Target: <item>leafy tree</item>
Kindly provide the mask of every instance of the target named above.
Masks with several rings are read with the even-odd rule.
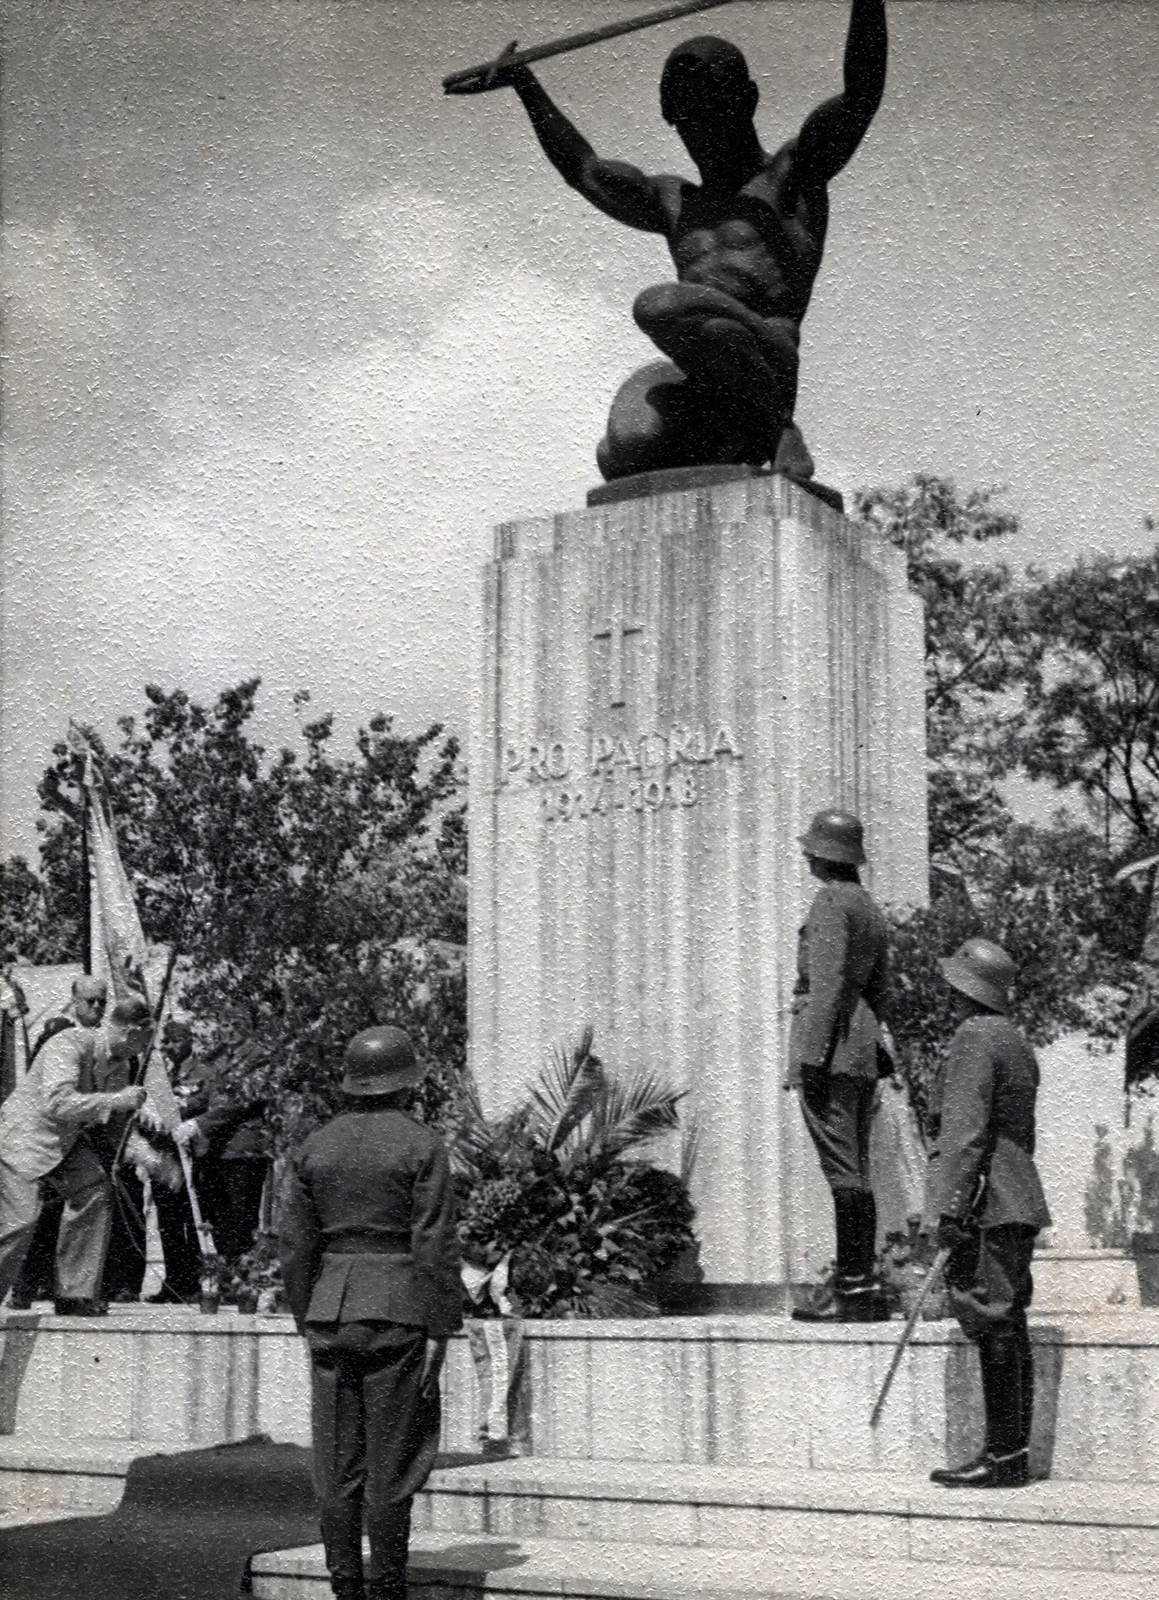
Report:
[[[1113,809],[1129,833],[1148,832],[1159,795],[1159,568],[1156,561],[1079,563],[1053,580],[1031,574],[1019,585],[1004,563],[966,562],[966,552],[1017,531],[1017,518],[997,508],[993,489],[961,494],[949,480],[921,475],[903,487],[862,493],[857,508],[906,554],[908,576],[925,607],[925,658],[932,900],[929,907],[899,919],[894,931],[894,991],[891,1015],[912,1097],[923,1114],[930,1080],[953,1023],[950,994],[937,963],[969,935],[984,934],[1004,944],[1020,967],[1017,1019],[1039,1043],[1073,1027],[1106,1036],[1121,1033],[1147,914],[1148,893],[1113,880],[1120,859],[1108,840],[1060,813],[1048,829],[1017,825],[995,783],[1017,768]]]
[[[1022,673],[1025,701],[1022,714],[1006,735],[1001,754],[1001,768],[1021,767],[1032,778],[1045,779],[1060,789],[1077,788],[1112,832],[1133,848],[1159,831],[1159,549],[1148,556],[1127,561],[1104,557],[1079,562],[1027,591]]]
[[[1050,829],[1011,823],[1001,835],[1001,847],[977,856],[972,876],[935,894],[928,907],[896,919],[892,933],[894,982],[888,1010],[911,1098],[924,1121],[929,1090],[943,1047],[955,1028],[951,991],[941,975],[939,961],[967,938],[980,935],[999,941],[1019,968],[1012,1017],[1036,1043],[1044,1043],[1071,1028],[1109,1039],[1120,1034],[1137,969],[1134,960],[1146,906],[1130,884],[1114,883],[1115,856],[1095,834],[1060,814]]]
[[[995,506],[997,489],[975,489],[963,495],[951,480],[920,473],[906,486],[863,491],[855,497],[858,514],[875,525],[905,554],[909,581],[922,600],[924,611],[927,749],[929,764],[928,808],[931,858],[935,866],[960,867],[973,849],[1005,823],[1007,811],[987,771],[987,747],[993,737],[995,700],[1018,681],[1024,626],[1019,592],[1007,564],[967,562],[962,553],[1017,532],[1018,517]]]
[[[455,1082],[465,1052],[465,975],[456,951],[466,930],[458,745],[436,725],[415,736],[399,736],[386,716],[376,716],[357,736],[354,756],[339,759],[331,752],[332,718],[321,717],[303,726],[300,748],[268,754],[247,732],[260,683],[253,679],[223,692],[209,708],[150,685],[143,717],[120,719],[120,746],[107,750],[93,731],[86,730],[100,763],[146,937],[180,950],[181,999],[206,1050],[247,1035],[254,1041],[242,1087],[272,1100],[275,1121],[286,1137],[335,1106],[342,1044],[358,1029],[386,1019],[407,1027],[434,1073],[426,1095],[430,1110]],[[61,743],[39,789],[44,810],[42,861],[47,894],[74,919],[79,878],[81,805],[79,758]]]
[[[54,916],[47,901],[43,882],[22,856],[13,856],[0,863],[0,967],[19,960],[31,963],[59,963],[73,959],[77,943],[76,929],[68,919]]]

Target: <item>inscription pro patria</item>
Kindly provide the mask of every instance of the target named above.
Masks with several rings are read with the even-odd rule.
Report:
[[[548,737],[504,744],[499,788],[520,782],[536,786],[547,821],[568,820],[629,810],[641,811],[692,806],[700,797],[697,768],[740,761],[743,751],[728,725],[719,721],[695,727],[676,725],[666,731],[650,730],[642,733],[596,734],[570,741]]]

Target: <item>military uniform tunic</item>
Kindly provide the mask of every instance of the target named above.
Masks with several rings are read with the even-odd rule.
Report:
[[[798,974],[790,1033],[789,1082],[800,1088],[804,1118],[817,1150],[824,1175],[831,1188],[869,1192],[869,1130],[888,967],[888,938],[884,918],[865,889],[855,881],[826,881],[815,897],[798,940]]]
[[[953,1036],[934,1089],[931,1108],[936,1134],[927,1193],[927,1224],[934,1226],[943,1215],[971,1225],[971,1238],[955,1250],[945,1271],[952,1302],[966,1335],[976,1337],[995,1325],[1023,1319],[1033,1291],[1030,1266],[1035,1235],[1051,1221],[1035,1163],[1035,1107],[1040,1071],[1033,1051],[1019,1030],[1004,1016],[986,1012],[966,1019]]]
[[[284,1199],[281,1227],[281,1255],[286,1292],[295,1320],[308,1339],[312,1363],[314,1464],[328,1568],[336,1594],[360,1595],[363,1503],[371,1546],[370,1593],[377,1600],[403,1600],[411,1502],[433,1467],[439,1436],[439,1394],[423,1395],[421,1377],[426,1338],[443,1338],[461,1326],[461,1294],[454,1201],[447,1150],[434,1134],[399,1110],[376,1108],[373,1102],[347,1110],[308,1138],[293,1163]]]

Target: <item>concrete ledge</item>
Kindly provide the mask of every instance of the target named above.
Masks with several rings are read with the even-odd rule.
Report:
[[[879,1430],[869,1431],[867,1418],[901,1328],[895,1323],[819,1328],[761,1315],[623,1321],[529,1323],[524,1347],[531,1450],[539,1458],[886,1473],[925,1477],[932,1468],[975,1452],[981,1413],[976,1354],[950,1321],[923,1325],[901,1370]],[[179,1449],[266,1434],[277,1442],[310,1444],[307,1350],[288,1317],[201,1316],[195,1309],[133,1307],[100,1319],[62,1319],[38,1312],[9,1314],[0,1371],[0,1432],[44,1443],[115,1438],[145,1449]],[[1038,1393],[1034,1453],[1036,1471],[1056,1479],[1159,1483],[1159,1311],[1118,1311],[1083,1317],[1039,1317],[1033,1323]],[[443,1450],[470,1453],[475,1447],[475,1382],[465,1338],[451,1343],[444,1380]]]
[[[143,1455],[164,1453],[168,1447],[160,1441],[91,1439],[73,1447],[15,1436],[0,1437],[0,1514],[19,1522],[54,1516],[100,1514],[114,1510],[122,1498],[125,1479],[132,1461]]]
[[[682,1600],[686,1596],[733,1596],[765,1600],[865,1600],[865,1596],[905,1596],[910,1600],[1060,1600],[1075,1593],[1074,1581],[1054,1571],[884,1560],[853,1561],[820,1553],[805,1558],[767,1550],[681,1549],[663,1545],[423,1535],[413,1537],[408,1584],[411,1600],[455,1600],[492,1595],[606,1597],[610,1600]],[[320,1546],[255,1555],[251,1567],[255,1600],[330,1600]],[[1152,1600],[1154,1577],[1144,1574],[1084,1572],[1082,1579],[1082,1600]]]
[[[761,1549],[806,1556],[821,1552],[854,1560],[959,1561],[970,1566],[1061,1568],[1070,1570],[1159,1572],[1159,1512],[1152,1487],[1081,1483],[1039,1483],[1003,1494],[943,1490],[922,1479],[894,1478],[885,1474],[706,1467],[621,1466],[608,1463],[522,1460],[487,1466],[444,1469],[434,1473],[416,1509],[415,1529],[459,1537],[488,1535],[522,1539],[586,1539],[739,1550]]]

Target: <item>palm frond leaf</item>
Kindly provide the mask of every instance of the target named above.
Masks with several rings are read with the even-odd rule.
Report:
[[[529,1097],[528,1130],[552,1153],[559,1149],[587,1115],[604,1091],[606,1080],[601,1062],[592,1052],[593,1030],[586,1025],[574,1046],[555,1043]]]
[[[691,1186],[701,1149],[703,1130],[701,1121],[695,1112],[686,1116],[681,1142],[680,1165],[680,1177],[686,1188]]]
[[[678,1104],[684,1097],[684,1091],[677,1091],[661,1076],[646,1068],[638,1068],[623,1076],[607,1080],[605,1091],[593,1106],[588,1141],[591,1156],[603,1160],[614,1159],[636,1146],[677,1128],[679,1124]]]
[[[659,1315],[659,1308],[654,1299],[626,1285],[610,1280],[603,1280],[594,1284],[585,1299],[584,1311],[589,1317],[602,1319],[647,1317]]]

